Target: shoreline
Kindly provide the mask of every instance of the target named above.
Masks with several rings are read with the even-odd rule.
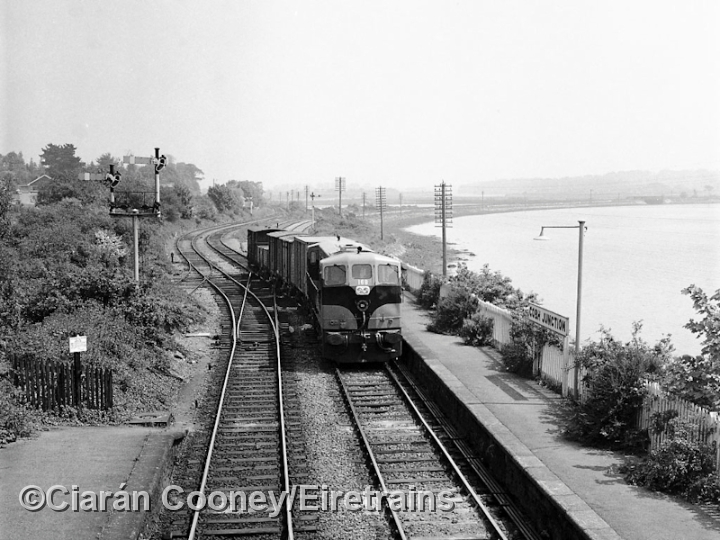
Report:
[[[394,237],[394,242],[387,242],[383,252],[401,259],[408,264],[436,274],[442,274],[442,240],[436,237],[408,232],[406,228],[434,221],[434,208],[430,207],[419,208],[415,207],[400,211],[394,211],[384,216],[386,236]],[[601,204],[564,204],[533,206],[518,205],[503,207],[482,207],[478,205],[455,206],[453,210],[454,218],[488,214],[495,214],[536,211],[565,208],[643,207],[650,206],[681,206],[703,204],[720,204],[719,200],[703,200],[690,202],[675,202],[658,205],[635,204],[629,203],[614,204],[608,201]],[[460,251],[453,248],[454,243],[447,243],[447,264],[458,264],[468,260],[460,257],[467,251]],[[379,214],[367,215],[366,219],[379,227]]]

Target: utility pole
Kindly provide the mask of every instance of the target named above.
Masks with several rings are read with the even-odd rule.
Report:
[[[339,192],[339,215],[342,216],[342,193],[346,188],[346,179],[343,177],[336,177],[335,182],[335,190]]]
[[[308,201],[309,189],[307,185],[305,187],[305,202],[306,212],[307,214],[308,206]]]
[[[380,212],[381,241],[384,238],[383,210],[386,208],[386,189],[383,187],[377,187],[376,190],[376,206],[379,208]]]
[[[447,245],[446,230],[449,222],[452,227],[452,187],[443,181],[440,185],[435,185],[435,223],[442,227],[443,276],[447,278]]]

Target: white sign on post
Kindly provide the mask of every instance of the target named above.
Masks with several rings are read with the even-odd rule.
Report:
[[[69,352],[74,353],[87,352],[87,336],[75,336],[69,338]]]

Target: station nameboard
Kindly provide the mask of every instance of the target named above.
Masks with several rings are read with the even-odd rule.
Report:
[[[531,302],[529,312],[529,316],[532,321],[559,334],[564,337],[568,336],[569,326],[569,318],[559,315],[540,306]]]

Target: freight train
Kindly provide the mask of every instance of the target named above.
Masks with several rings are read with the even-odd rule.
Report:
[[[365,245],[339,236],[312,236],[277,228],[249,228],[247,245],[248,261],[258,274],[297,294],[312,309],[321,338],[323,357],[339,363],[387,362],[400,356],[402,349],[401,318],[400,305],[402,301],[401,263],[395,259],[375,253]]]

